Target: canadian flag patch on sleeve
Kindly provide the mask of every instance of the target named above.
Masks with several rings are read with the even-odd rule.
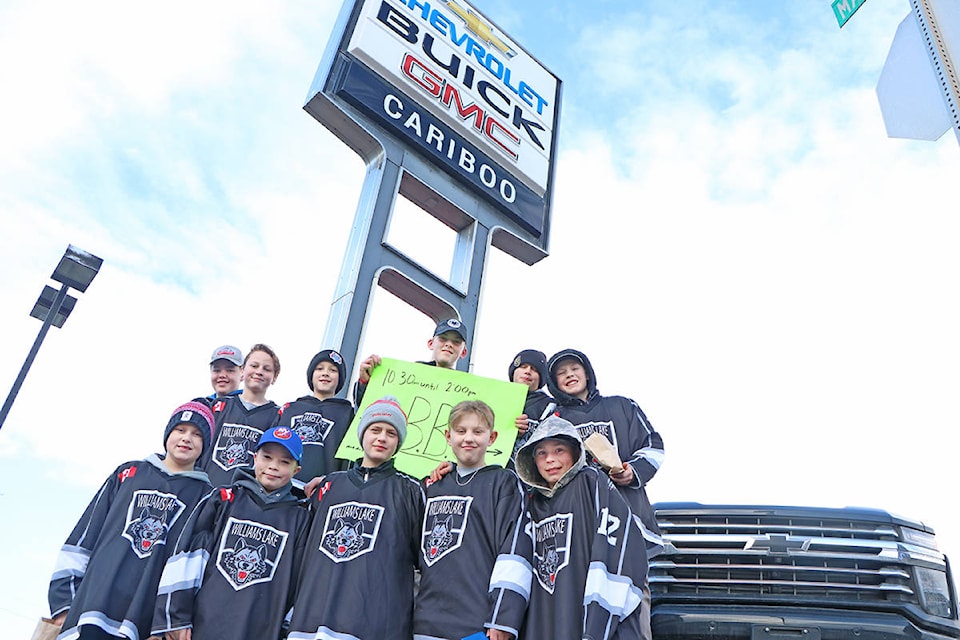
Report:
[[[126,468],[122,470],[118,473],[118,478],[121,483],[130,478],[134,477],[137,470],[137,466],[132,466]]]

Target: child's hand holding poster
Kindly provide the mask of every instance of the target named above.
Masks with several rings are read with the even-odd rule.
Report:
[[[366,407],[386,395],[394,395],[407,416],[407,436],[395,459],[396,468],[417,478],[426,477],[441,461],[454,459],[444,435],[450,410],[459,402],[465,400],[481,400],[490,405],[494,412],[498,439],[487,451],[486,462],[505,466],[517,435],[514,418],[522,414],[528,388],[520,384],[487,378],[444,368],[383,358],[381,364],[374,368],[355,418],[336,453],[336,457],[352,461],[364,456],[356,435],[358,423]]]

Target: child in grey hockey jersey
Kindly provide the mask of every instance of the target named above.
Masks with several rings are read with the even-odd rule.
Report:
[[[519,477],[533,489],[528,504],[534,548],[533,568],[536,578],[532,588],[524,633],[527,640],[622,640],[651,639],[644,632],[640,612],[647,566],[644,539],[632,524],[632,514],[626,502],[606,475],[586,464],[583,446],[575,426],[562,418],[551,416],[542,422],[517,455],[516,466]]]
[[[585,354],[574,349],[564,349],[551,357],[548,363],[549,374],[547,385],[557,404],[556,413],[573,424],[583,440],[595,433],[604,436],[617,451],[620,458],[624,462],[621,469],[610,469],[610,478],[630,506],[646,541],[647,557],[652,557],[662,550],[662,538],[647,493],[648,487],[664,460],[664,441],[636,402],[623,396],[602,396],[598,390],[596,372]],[[646,597],[649,598],[649,589],[645,587]]]
[[[462,401],[450,411],[446,438],[457,460],[453,470],[437,482],[426,481],[427,500],[420,540],[421,583],[414,616],[414,640],[457,640],[480,631],[491,640],[510,640],[517,636],[526,611],[532,577],[531,564],[532,544],[525,530],[528,522],[522,486],[515,474],[498,466],[485,464],[486,451],[497,439],[493,410],[483,401]]]
[[[211,410],[204,402],[192,401],[178,407],[164,430],[164,454],[121,464],[102,486],[61,549],[51,581],[48,596],[54,624],[62,625],[61,640],[115,638],[138,640],[148,637],[158,582],[168,554],[166,542],[175,540],[192,509],[211,488],[205,473],[194,469],[200,454],[210,446],[214,420]]]
[[[388,396],[375,401],[364,411],[358,426],[358,435],[364,455],[350,470],[328,474],[311,498],[314,515],[303,561],[288,640],[410,640],[413,608],[414,576],[424,504],[424,494],[419,481],[396,470],[392,460],[407,434],[407,419],[395,398]]]
[[[545,353],[534,349],[524,349],[517,354],[508,367],[508,379],[512,382],[524,384],[528,389],[523,412],[515,421],[518,432],[507,467],[513,470],[516,453],[529,438],[536,427],[556,406],[552,397],[543,392],[542,389],[546,383],[548,374]]]
[[[254,449],[263,432],[278,424],[279,406],[265,397],[269,387],[275,383],[280,371],[280,361],[273,349],[261,342],[251,347],[244,360],[242,371],[243,390],[240,394],[219,398],[213,401],[212,407],[215,418],[215,432],[210,454],[202,456],[204,468],[214,486],[229,486],[233,483],[237,469],[252,469]]]
[[[345,384],[346,378],[345,362],[341,354],[334,349],[326,349],[317,353],[308,365],[306,376],[311,393],[284,405],[280,411],[279,425],[289,427],[301,437],[304,447],[301,469],[294,479],[294,486],[301,489],[313,479],[348,468],[348,461],[336,458],[336,452],[355,415],[354,407],[348,400],[336,397]]]
[[[310,515],[305,503],[293,495],[291,481],[298,468],[304,448],[298,435],[287,427],[274,427],[263,434],[256,448],[253,471],[240,470],[232,487],[215,489],[194,509],[164,570],[159,585],[153,622],[153,634],[171,640],[226,638],[233,640],[278,639],[283,618],[292,604],[294,583],[304,547]]]

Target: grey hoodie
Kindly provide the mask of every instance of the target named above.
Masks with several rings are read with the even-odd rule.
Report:
[[[557,416],[549,416],[538,426],[531,437],[519,450],[516,457],[516,471],[521,480],[526,484],[536,489],[548,498],[552,497],[558,490],[567,484],[580,470],[586,466],[586,462],[583,444],[578,432],[571,422]],[[557,482],[551,489],[548,484],[538,470],[534,457],[534,452],[536,445],[546,439],[558,439],[568,441],[574,446],[576,460],[573,465]]]
[[[515,468],[521,480],[537,490],[531,494],[527,504],[531,519],[530,534],[534,547],[532,564],[534,576],[525,625],[525,637],[540,640],[635,640],[651,637],[642,630],[650,625],[641,607],[647,567],[644,539],[631,524],[633,517],[627,502],[603,472],[586,464],[584,449],[575,427],[565,419],[553,415],[542,422],[528,442],[519,449]],[[577,452],[574,464],[550,489],[537,468],[533,454],[537,445],[547,439],[558,439],[572,444]]]

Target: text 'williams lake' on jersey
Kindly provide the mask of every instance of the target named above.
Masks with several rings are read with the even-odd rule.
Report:
[[[229,533],[249,540],[255,540],[269,545],[275,547],[279,544],[281,537],[279,533],[258,526],[240,522],[235,522],[231,528]]]

